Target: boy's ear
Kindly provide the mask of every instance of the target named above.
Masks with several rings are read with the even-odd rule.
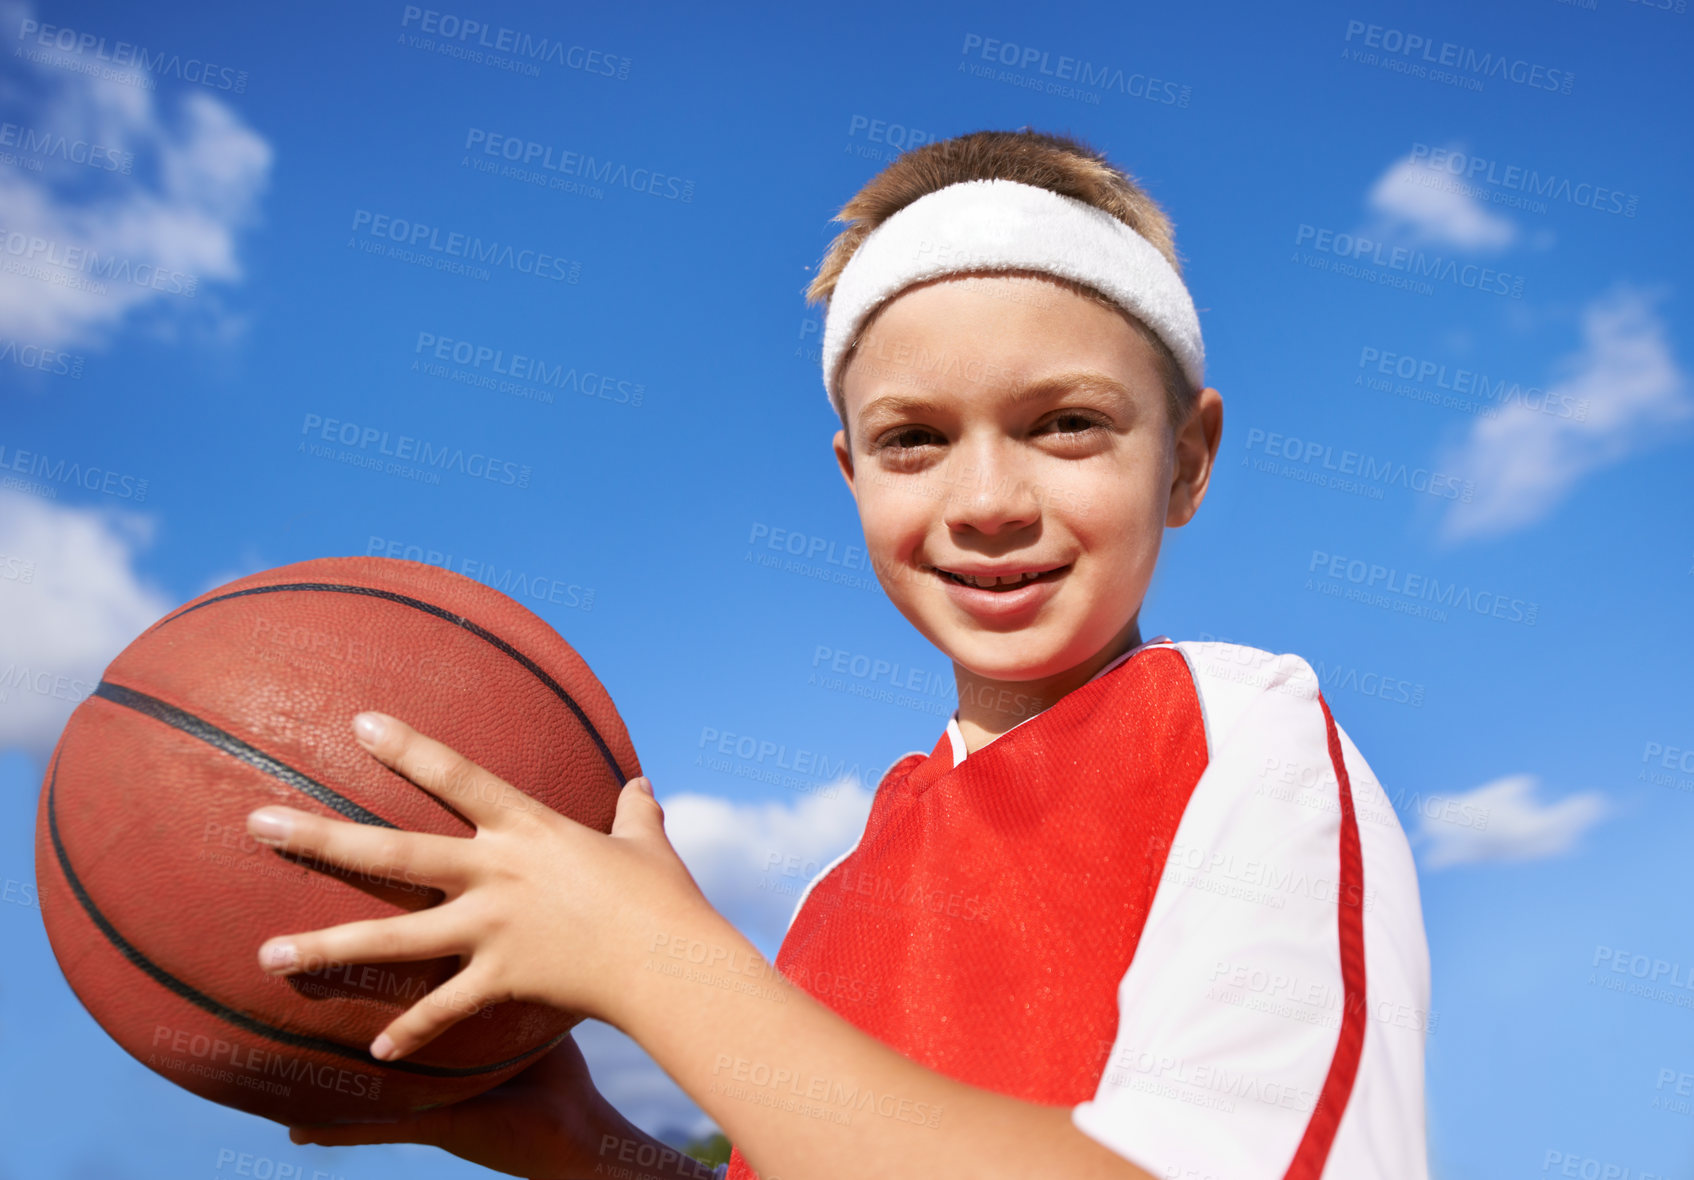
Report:
[[[1186,421],[1177,429],[1175,436],[1175,460],[1166,521],[1167,527],[1179,527],[1187,523],[1197,512],[1207,489],[1221,439],[1223,408],[1221,395],[1215,388],[1206,387],[1197,394]]]
[[[854,472],[851,452],[844,429],[837,431],[834,436],[833,449],[844,478],[850,491],[856,499],[856,492],[854,484]]]

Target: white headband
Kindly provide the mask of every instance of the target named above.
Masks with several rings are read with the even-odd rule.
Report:
[[[1037,186],[999,179],[957,182],[930,193],[898,211],[866,236],[839,276],[827,308],[821,367],[831,406],[845,419],[838,386],[839,368],[862,323],[881,303],[914,283],[946,274],[982,270],[1028,270],[1064,277],[1093,288],[1145,323],[1172,351],[1195,390],[1203,386],[1204,352],[1198,318],[1190,295],[1173,267],[1144,237],[1102,209]]]

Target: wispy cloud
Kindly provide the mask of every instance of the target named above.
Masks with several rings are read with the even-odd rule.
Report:
[[[89,693],[109,661],[176,602],[138,576],[134,558],[152,541],[153,519],[144,515],[61,506],[11,492],[0,492],[0,747],[16,747],[46,758],[76,703]]]
[[[1620,284],[1583,308],[1581,347],[1558,361],[1546,390],[1551,404],[1582,408],[1566,416],[1542,412],[1518,400],[1492,419],[1477,419],[1464,442],[1445,458],[1446,468],[1465,474],[1476,486],[1471,502],[1451,504],[1443,530],[1449,541],[1496,536],[1536,523],[1554,510],[1586,475],[1619,462],[1662,438],[1665,428],[1694,418],[1688,378],[1673,357],[1666,327],[1654,306],[1664,293]]]
[[[797,892],[823,866],[851,847],[863,829],[873,794],[856,776],[845,776],[813,795],[798,796],[792,801],[741,802],[702,793],[669,794],[657,783],[668,836],[711,903],[768,956],[775,955],[797,900]],[[668,1128],[701,1135],[715,1126],[635,1042],[608,1026],[587,1021],[574,1034],[590,1064],[598,1088],[619,1109],[638,1124],[658,1132]]]
[[[1416,841],[1423,849],[1423,865],[1430,871],[1467,863],[1528,861],[1550,858],[1572,849],[1580,837],[1609,812],[1602,793],[1591,791],[1569,796],[1554,803],[1537,798],[1538,778],[1529,774],[1502,777],[1466,793],[1426,799],[1420,810]],[[1448,823],[1438,816],[1463,813],[1479,821],[1470,825]]]
[[[169,325],[196,317],[218,332],[225,326],[214,285],[242,280],[239,233],[256,220],[273,161],[273,149],[231,107],[202,90],[155,91],[18,57],[11,59],[17,73],[6,88],[11,120],[27,131],[35,151],[16,151],[24,166],[0,169],[0,219],[6,268],[0,275],[0,319],[7,335],[44,347],[99,346],[116,327],[149,310]],[[29,10],[6,4],[0,12],[14,29]],[[85,163],[96,144],[100,167]],[[106,166],[108,161],[126,161],[130,170]]]
[[[1428,160],[1408,156],[1393,163],[1373,185],[1366,201],[1377,222],[1361,234],[1379,239],[1402,239],[1416,245],[1428,244],[1478,252],[1499,252],[1516,243],[1519,227],[1511,219],[1495,213],[1444,170],[1430,166]]]
[[[679,854],[713,905],[768,954],[776,953],[802,888],[821,867],[852,846],[863,829],[873,794],[856,776],[847,776],[814,793],[788,801],[745,803],[705,794],[660,795],[666,816],[666,830]]]

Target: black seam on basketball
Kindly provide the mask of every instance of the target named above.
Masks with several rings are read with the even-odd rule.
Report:
[[[556,1046],[569,1035],[569,1031],[509,1059],[484,1066],[458,1067],[436,1066],[404,1060],[380,1061],[370,1056],[368,1050],[271,1026],[230,1008],[165,971],[126,940],[98,908],[72,868],[56,823],[56,778],[60,755],[56,752],[50,773],[48,793],[48,827],[59,867],[80,906],[110,944],[140,970],[162,986],[224,1022],[274,1042],[347,1058],[376,1067],[434,1077],[468,1077],[502,1070]]]
[[[185,608],[159,621],[149,631],[155,630],[188,613],[216,603],[249,595],[286,591],[317,591],[356,594],[390,601],[417,609],[457,625],[484,640],[516,660],[540,680],[571,709],[594,742],[615,776],[620,789],[628,780],[612,751],[581,707],[562,686],[534,661],[503,639],[468,619],[427,602],[389,591],[364,586],[324,583],[293,583],[250,588],[225,594]]]
[[[102,680],[92,694],[158,720],[206,743],[250,765],[360,823],[391,828],[399,826],[368,810],[323,784],[203,719],[157,698],[125,686]]]

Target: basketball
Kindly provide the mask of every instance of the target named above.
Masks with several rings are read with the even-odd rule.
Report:
[[[608,693],[569,644],[532,612],[488,586],[432,565],[357,556],[302,562],[246,577],[199,596],[153,625],[111,662],[98,686],[73,712],[49,760],[38,809],[35,848],[43,918],[55,956],[72,989],[96,1021],[130,1054],[165,1078],[207,1099],[287,1124],[390,1118],[475,1096],[520,1071],[567,1035],[577,1018],[540,1005],[512,1002],[482,1008],[406,1059],[379,1063],[366,1048],[384,1026],[458,971],[457,958],[411,963],[308,963],[301,974],[276,978],[261,971],[256,951],[265,938],[424,908],[442,900],[441,892],[377,866],[337,868],[290,856],[256,842],[246,831],[246,814],[266,803],[411,831],[470,837],[475,829],[455,811],[368,754],[355,741],[350,720],[363,709],[389,713],[570,818],[609,833],[621,787],[641,772],[631,740]]]

